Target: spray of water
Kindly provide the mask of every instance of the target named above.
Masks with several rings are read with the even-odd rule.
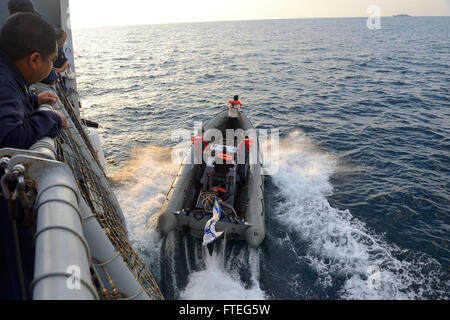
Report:
[[[180,292],[180,299],[209,300],[260,300],[265,299],[265,294],[259,285],[259,271],[260,251],[246,247],[241,249],[238,253],[234,252],[230,254],[226,254],[224,248],[216,246],[216,249],[211,256],[207,253],[205,248],[203,248],[204,267],[200,271],[192,272],[189,276],[187,286]],[[245,272],[250,275],[250,279],[246,281],[242,279],[240,274],[243,268]]]
[[[118,170],[110,172],[107,175],[112,179],[116,186],[115,191],[119,202],[123,210],[129,233],[129,238],[132,243],[133,247],[151,263],[151,269],[155,276],[159,277],[160,272],[159,267],[159,255],[161,244],[161,238],[155,228],[159,209],[164,201],[171,182],[176,173],[179,166],[171,161],[171,149],[167,147],[153,146],[148,146],[139,148],[133,149],[131,153],[131,158]]]
[[[162,269],[169,269],[170,277],[165,279],[173,289],[175,298],[188,299],[264,299],[264,293],[259,287],[259,252],[245,247],[226,255],[224,248],[218,245],[212,257],[206,253],[206,249],[201,248],[200,240],[193,250],[188,246],[185,237],[180,238],[174,232],[170,233],[164,241],[156,231],[156,223],[159,209],[164,201],[169,187],[179,166],[179,162],[171,160],[171,155],[175,152],[168,148],[153,146],[138,148],[132,151],[131,159],[119,170],[108,173],[110,177],[116,184],[116,193],[120,204],[124,212],[129,232],[129,236],[134,246],[152,265],[152,271],[158,279],[162,279]],[[177,267],[179,263],[186,265],[187,277],[187,285],[181,288],[178,282]],[[239,275],[243,268],[250,277],[249,281],[242,280]],[[181,258],[178,252],[183,251]]]
[[[275,240],[278,245],[292,248],[292,252],[298,252],[295,247],[298,239],[308,244],[306,255],[297,257],[305,261],[318,273],[321,285],[326,288],[338,284],[340,296],[345,299],[423,299],[430,295],[445,297],[448,286],[439,282],[440,265],[428,256],[409,252],[385,241],[382,235],[377,234],[356,218],[347,210],[341,210],[331,207],[326,197],[334,192],[328,178],[341,167],[336,157],[318,149],[302,132],[296,131],[280,141],[279,172],[270,178],[279,190],[278,198],[283,199],[273,205],[274,218],[287,230],[286,236]],[[173,297],[177,299],[265,299],[270,295],[261,289],[260,278],[260,261],[264,261],[261,248],[255,250],[240,246],[218,246],[210,257],[198,242],[192,247],[184,237],[172,233],[163,240],[155,230],[157,215],[179,165],[169,160],[172,150],[162,147],[150,146],[134,150],[130,161],[118,171],[109,174],[119,184],[116,193],[124,212],[133,246],[152,264],[152,270],[158,279],[162,279],[162,273],[170,274],[163,279],[173,288]]]
[[[288,231],[288,237],[279,240],[281,245],[293,246],[292,238],[300,239],[308,244],[307,256],[303,257],[318,272],[322,285],[326,287],[334,284],[337,279],[345,279],[340,294],[342,298],[351,299],[411,299],[424,298],[428,293],[437,294],[439,278],[437,272],[428,273],[425,279],[426,269],[439,270],[439,264],[429,257],[410,253],[386,242],[383,237],[371,231],[364,223],[353,217],[349,210],[339,210],[331,207],[326,196],[331,194],[333,189],[329,179],[339,166],[337,159],[332,155],[317,149],[304,133],[296,131],[281,141],[279,171],[273,178],[273,182],[279,188],[281,201],[275,206],[276,218]]]

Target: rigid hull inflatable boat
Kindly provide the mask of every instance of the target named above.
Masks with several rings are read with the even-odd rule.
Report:
[[[161,234],[165,235],[175,229],[182,231],[185,235],[191,235],[198,238],[203,238],[206,222],[211,219],[216,196],[220,204],[221,216],[215,227],[217,232],[224,231],[224,237],[228,240],[246,240],[250,247],[258,247],[262,242],[265,236],[264,203],[263,195],[264,187],[264,178],[262,168],[262,158],[259,148],[259,141],[257,133],[249,119],[241,111],[238,118],[232,104],[230,109],[221,112],[212,118],[203,128],[200,138],[203,142],[200,148],[194,139],[199,137],[199,133],[193,137],[193,143],[183,161],[163,204],[158,221],[158,229]]]

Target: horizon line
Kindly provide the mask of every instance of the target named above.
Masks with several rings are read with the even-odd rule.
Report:
[[[101,28],[125,27],[138,26],[161,25],[186,24],[204,23],[223,22],[237,22],[260,21],[288,20],[327,19],[340,19],[363,18],[367,20],[368,16],[350,16],[346,17],[311,17],[289,18],[272,18],[250,19],[228,20],[214,20],[196,21],[174,22],[170,22],[152,23],[144,24],[140,23],[136,24],[114,25],[78,27],[72,28],[72,30],[100,29]],[[450,15],[426,15],[424,16],[409,16],[405,18],[408,18],[435,17],[450,17]],[[381,16],[381,18],[394,18],[394,15],[388,15],[386,16]],[[404,18],[406,17],[399,17]]]

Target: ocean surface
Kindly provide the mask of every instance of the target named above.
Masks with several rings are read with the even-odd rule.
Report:
[[[133,245],[146,260],[168,299],[450,299],[450,17],[413,18],[382,18],[380,30],[368,30],[365,18],[279,20],[156,25],[74,30],[76,69],[84,116],[100,123],[109,176],[116,182],[115,190],[125,214]],[[222,109],[235,94],[239,94],[245,112],[257,128],[280,131],[279,156],[277,173],[265,177],[266,238],[259,249],[249,249],[245,243],[221,242],[211,258],[206,254],[199,241],[173,233],[163,239],[155,230],[155,220],[181,161],[170,159],[174,148],[184,149],[170,138],[177,128],[193,131],[195,121],[206,121]],[[268,149],[275,145],[267,142]]]

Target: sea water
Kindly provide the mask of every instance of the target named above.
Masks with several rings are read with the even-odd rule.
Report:
[[[100,123],[105,154],[108,162],[108,173],[116,183],[115,190],[125,214],[133,246],[147,260],[167,299],[448,299],[450,290],[450,84],[450,17],[381,18],[381,29],[369,30],[365,18],[280,20],[153,25],[74,30],[76,69],[84,116]],[[266,237],[260,249],[250,249],[243,243],[221,242],[210,258],[198,240],[173,233],[162,239],[155,230],[157,215],[180,163],[171,159],[172,147],[177,146],[170,136],[179,128],[193,131],[195,121],[205,121],[222,109],[235,94],[239,94],[245,113],[258,129],[280,129],[278,172],[265,178]]]

